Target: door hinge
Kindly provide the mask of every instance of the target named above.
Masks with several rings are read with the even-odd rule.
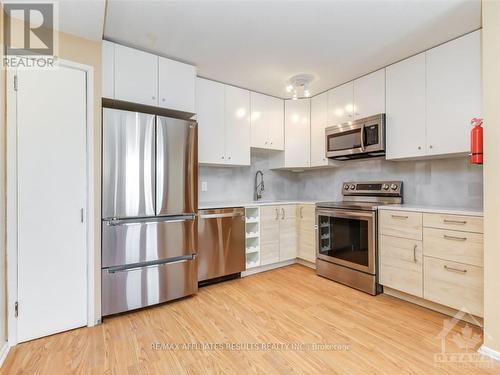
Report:
[[[18,91],[18,76],[16,75],[14,75],[14,90],[17,91]]]
[[[19,304],[16,300],[14,307],[15,313],[15,317],[17,318],[19,314]]]

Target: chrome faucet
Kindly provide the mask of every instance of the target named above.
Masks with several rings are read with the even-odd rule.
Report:
[[[262,194],[264,190],[264,179],[263,172],[260,170],[258,170],[255,175],[254,186],[254,201],[256,201],[262,198]],[[261,179],[260,183],[258,183],[258,177],[260,173]]]

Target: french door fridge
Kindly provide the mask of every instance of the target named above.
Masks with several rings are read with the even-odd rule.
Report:
[[[196,261],[197,245],[197,131],[196,122],[108,108],[103,108],[102,201],[102,315],[105,316],[159,303],[189,295],[197,292],[197,265]]]

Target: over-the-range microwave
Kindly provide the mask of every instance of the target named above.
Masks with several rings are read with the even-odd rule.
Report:
[[[325,135],[326,157],[339,160],[346,160],[381,156],[385,155],[385,114],[379,114],[373,116],[356,120],[339,125],[327,127],[325,130]]]

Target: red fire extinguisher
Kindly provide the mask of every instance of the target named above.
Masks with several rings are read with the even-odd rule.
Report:
[[[480,118],[474,118],[470,121],[473,128],[471,131],[471,150],[470,159],[472,164],[483,164],[483,130],[482,126],[483,120]]]

